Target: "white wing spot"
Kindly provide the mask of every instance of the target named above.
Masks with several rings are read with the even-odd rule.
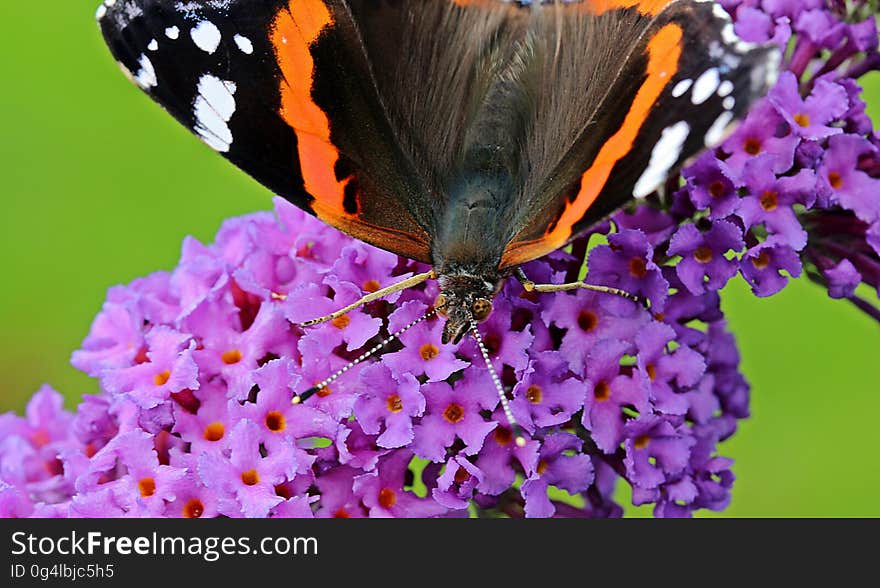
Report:
[[[96,17],[98,20],[102,19],[107,15],[108,9],[112,7],[116,4],[116,0],[105,0],[98,8],[96,12]]]
[[[234,40],[239,49],[244,53],[249,55],[253,53],[254,49],[253,45],[250,39],[239,34],[234,35]]]
[[[157,79],[155,70],[152,63],[146,55],[142,54],[139,59],[139,64],[141,68],[134,76],[134,80],[141,88],[146,89],[157,86]]]
[[[711,68],[705,72],[698,78],[694,84],[692,96],[692,103],[695,105],[700,105],[710,98],[719,89],[720,83],[720,78],[718,68]]]
[[[201,49],[209,54],[213,54],[217,49],[221,41],[221,34],[218,28],[211,21],[201,21],[190,31],[190,35],[195,44]]]
[[[719,4],[715,3],[713,6],[713,14],[718,18],[730,21],[730,16],[726,10]]]
[[[148,50],[153,51],[157,51],[159,47],[156,39],[153,39],[147,46]]]
[[[165,29],[165,33],[166,37],[172,40],[176,40],[179,38],[179,34],[180,30],[177,26],[172,26]]]
[[[667,175],[679,158],[690,131],[690,126],[686,121],[682,121],[663,130],[660,139],[653,148],[649,164],[637,182],[633,190],[633,196],[637,198],[643,198],[649,195],[665,180]]]
[[[706,146],[711,147],[720,143],[725,137],[728,127],[734,118],[734,114],[731,112],[724,112],[716,120],[707,132],[705,136],[705,142]]]
[[[734,97],[733,96],[729,96],[725,98],[724,99],[722,103],[722,104],[725,110],[732,110],[735,106],[736,102]]]
[[[719,85],[718,92],[717,90],[718,95],[722,97],[726,97],[732,93],[734,89],[734,84],[729,80],[725,80]]]
[[[774,86],[780,74],[780,69],[782,61],[782,53],[778,51],[773,51],[768,56],[765,74],[764,72],[765,83],[767,87]]]
[[[685,94],[689,90],[693,83],[693,79],[684,79],[675,86],[672,91],[672,97],[678,98]]]
[[[722,29],[721,33],[722,39],[726,45],[737,45],[740,41],[739,37],[735,34],[734,25],[728,20]]]
[[[198,95],[194,103],[194,114],[197,122],[194,129],[206,144],[219,152],[228,152],[233,141],[233,137],[228,123],[235,111],[236,105],[234,97],[236,86],[234,82],[222,80],[210,74],[205,74],[200,79],[198,85]]]

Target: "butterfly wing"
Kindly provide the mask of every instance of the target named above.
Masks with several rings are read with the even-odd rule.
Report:
[[[118,0],[101,5],[98,12],[100,27],[113,55],[132,80],[199,138],[270,189],[333,226],[370,244],[428,263],[433,212],[431,198],[408,156],[401,150],[380,97],[351,12],[343,1],[331,0],[233,0],[183,3],[175,0]]]
[[[561,9],[569,28],[558,28],[561,46],[595,47],[587,56],[568,55],[545,66],[539,79],[548,89],[574,85],[566,95],[585,97],[577,106],[580,114],[567,112],[576,107],[550,96],[536,108],[538,120],[543,116],[549,123],[537,125],[527,148],[532,169],[517,200],[512,224],[517,230],[502,254],[501,269],[513,267],[557,249],[632,198],[646,196],[660,186],[668,174],[705,147],[719,143],[731,123],[742,116],[774,81],[780,58],[776,50],[747,44],[737,39],[728,15],[716,3],[691,0],[663,1],[591,0]],[[578,121],[566,131],[552,121],[572,120],[573,115]],[[585,89],[577,94],[578,83]]]
[[[746,47],[736,39],[727,15],[711,2],[603,0],[525,6],[494,0],[232,0],[182,3],[174,0],[117,0],[99,11],[102,28],[111,50],[134,81],[203,140],[268,187],[337,228],[384,249],[429,263],[439,220],[448,206],[448,182],[468,169],[473,153],[496,153],[494,160],[507,162],[513,188],[497,196],[498,220],[485,229],[484,246],[498,249],[501,269],[512,267],[556,249],[631,198],[651,192],[669,171],[713,140],[765,90],[773,67],[768,49]]]

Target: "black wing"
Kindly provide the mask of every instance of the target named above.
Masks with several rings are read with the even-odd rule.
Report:
[[[179,2],[175,0],[120,0],[105,2],[98,11],[99,23],[112,53],[134,82],[207,144],[272,190],[331,225],[367,242],[414,259],[429,261],[429,233],[434,212],[425,187],[398,143],[376,89],[354,20],[346,4],[337,0],[223,0]]]

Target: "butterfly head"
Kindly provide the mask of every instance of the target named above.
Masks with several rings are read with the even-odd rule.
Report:
[[[458,343],[467,332],[471,329],[474,322],[478,323],[487,320],[493,309],[492,300],[499,288],[500,281],[488,280],[481,277],[461,275],[441,275],[439,279],[441,292],[434,304],[438,314],[446,319],[442,337],[443,343],[453,342]]]

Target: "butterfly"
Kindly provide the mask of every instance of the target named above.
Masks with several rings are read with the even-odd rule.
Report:
[[[686,160],[719,140],[776,79],[780,57],[777,50],[740,41],[726,12],[715,2],[692,0],[588,0],[526,4],[492,0],[105,0],[96,14],[106,42],[125,74],[205,143],[274,192],[341,231],[377,247],[431,265],[434,269],[368,295],[356,304],[307,324],[328,320],[390,292],[436,277],[441,291],[435,307],[446,319],[443,342],[460,340],[490,315],[494,296],[506,279],[516,275],[528,290],[549,291],[578,287],[625,293],[580,282],[564,285],[534,285],[518,267],[561,247],[630,201],[650,195]]]

